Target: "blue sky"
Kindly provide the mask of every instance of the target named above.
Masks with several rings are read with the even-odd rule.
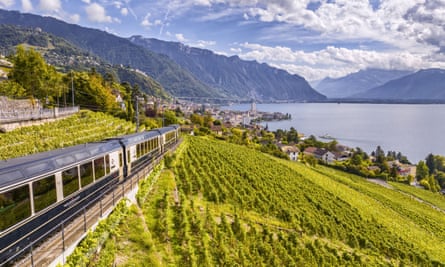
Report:
[[[445,68],[445,0],[266,0],[94,0],[0,0],[0,8],[54,17],[68,22],[99,29],[124,37],[139,35],[171,41],[178,41],[191,46],[205,48],[224,55],[237,55],[246,60],[257,60],[302,76],[309,80],[317,80],[328,76],[338,77],[367,68],[399,69],[412,70],[435,67]]]

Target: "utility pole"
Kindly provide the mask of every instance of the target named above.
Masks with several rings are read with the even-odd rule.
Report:
[[[74,93],[73,78],[73,73],[71,70],[71,82],[72,96],[72,107],[74,107]]]
[[[136,108],[136,132],[140,131],[139,130],[139,110],[138,108],[139,100],[137,95],[135,98],[136,104],[135,102]]]

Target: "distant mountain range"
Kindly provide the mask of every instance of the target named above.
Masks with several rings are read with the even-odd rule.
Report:
[[[101,74],[107,73],[113,75],[119,82],[127,82],[133,85],[137,84],[141,89],[148,94],[164,98],[168,97],[168,95],[159,83],[154,80],[150,77],[133,69],[120,65],[111,65],[99,57],[74,45],[62,38],[45,32],[37,28],[25,28],[20,26],[0,24],[0,50],[6,54],[13,52],[17,45],[31,46],[43,56],[46,62],[56,67],[60,71],[65,72],[72,69],[78,71],[88,71],[93,68]]]
[[[10,24],[33,28],[39,28],[44,31],[63,38],[78,47],[93,54],[114,65],[122,65],[141,70],[149,75],[162,84],[162,85],[171,95],[204,96],[220,96],[216,92],[196,79],[192,74],[183,69],[167,57],[152,52],[139,46],[133,44],[128,40],[99,30],[86,28],[73,24],[69,24],[51,17],[44,17],[36,15],[20,13],[16,11],[10,11],[0,10],[0,23],[5,24]]]
[[[255,61],[248,61],[242,60],[237,56],[228,57],[216,54],[209,50],[190,47],[177,42],[168,42],[150,38],[144,38],[140,36],[134,36],[129,39],[134,43],[155,52],[166,55],[182,67],[186,69],[206,84],[223,92],[234,97],[248,98],[264,100],[323,100],[325,97],[313,90],[306,80],[300,76],[296,75],[291,75],[286,71],[271,67],[266,64],[260,64]]]
[[[316,90],[330,98],[348,98],[353,95],[357,95],[370,89],[384,84],[389,81],[402,77],[413,72],[408,71],[394,70],[372,69],[372,68],[359,71],[340,78],[326,78],[320,81],[315,87]]]
[[[277,100],[318,101],[326,98],[312,89],[305,79],[297,75],[291,75],[285,71],[273,68],[265,64],[254,62],[243,61],[237,57],[226,57],[217,55],[208,50],[189,48],[181,44],[164,42],[167,50],[162,53],[148,49],[146,45],[136,44],[129,40],[99,30],[86,28],[77,25],[71,24],[49,17],[45,17],[29,14],[23,14],[16,11],[6,11],[0,9],[0,24],[9,24],[32,28],[36,28],[62,38],[80,49],[100,58],[112,65],[121,65],[140,70],[154,78],[158,82],[173,96],[196,97],[243,98],[248,99],[255,98],[259,100]],[[184,52],[186,51],[193,52],[193,56]],[[159,48],[160,41],[155,47]],[[203,73],[198,72],[205,69]],[[183,49],[179,49],[182,45]]]
[[[426,69],[388,82],[382,85],[352,96],[350,98],[377,100],[396,100],[439,101],[445,101],[445,70],[441,69]]]

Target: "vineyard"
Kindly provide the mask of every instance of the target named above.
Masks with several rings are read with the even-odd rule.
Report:
[[[53,149],[101,140],[107,138],[134,132],[135,126],[131,123],[103,113],[97,113],[85,110],[78,113],[65,119],[54,122],[36,126],[23,127],[7,133],[0,134],[0,160],[27,155],[28,154],[51,150]]]
[[[278,159],[238,145],[196,137],[187,137],[176,154],[170,168],[160,171],[155,182],[142,184],[138,195],[139,205],[133,205],[128,216],[115,231],[110,242],[105,243],[97,262],[104,266],[166,266],[174,265],[195,266],[445,266],[445,214],[431,205],[439,196],[430,196],[430,201],[421,202],[421,193],[416,197],[400,189],[390,189],[368,182],[362,178],[320,166],[313,168],[297,163]]]

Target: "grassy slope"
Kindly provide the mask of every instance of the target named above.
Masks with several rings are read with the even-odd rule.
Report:
[[[358,177],[320,166],[312,168],[296,163],[277,159],[240,146],[193,137],[187,138],[177,155],[174,172],[168,170],[161,175],[153,190],[149,191],[147,201],[140,207],[134,206],[131,219],[121,225],[120,233],[115,236],[118,249],[113,260],[120,266],[166,266],[173,265],[196,266],[232,265],[253,266],[335,266],[341,265],[364,266],[394,266],[404,264],[411,266],[443,265],[445,261],[445,215],[426,204],[420,202],[405,194],[370,183]]]
[[[0,133],[0,160],[11,158],[73,145],[102,140],[107,138],[134,132],[135,126],[131,123],[100,112],[94,112],[85,110],[67,118],[53,122],[35,126],[23,127],[7,133]]]

